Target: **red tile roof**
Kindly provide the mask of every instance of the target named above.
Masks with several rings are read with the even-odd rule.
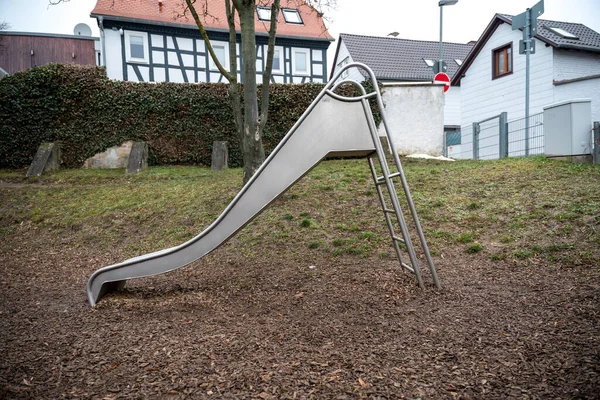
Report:
[[[92,16],[118,17],[125,19],[133,19],[143,21],[196,26],[194,20],[189,12],[183,17],[183,8],[184,0],[129,0],[97,0],[96,7],[91,11]],[[277,35],[305,37],[329,40],[334,39],[329,35],[322,18],[315,9],[300,0],[281,0],[281,8],[298,9],[304,24],[294,24],[286,23],[281,12],[278,14]],[[195,7],[201,17],[204,13],[206,4],[209,12],[204,18],[205,27],[207,30],[214,29],[223,29],[228,30],[224,0],[197,0]],[[270,22],[260,21],[256,15],[256,33],[268,33]],[[270,1],[258,0],[259,5],[269,5]]]

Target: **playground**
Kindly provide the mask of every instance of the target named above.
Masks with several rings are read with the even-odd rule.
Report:
[[[211,224],[239,192],[242,171],[235,169],[217,172],[195,167],[155,167],[131,177],[119,171],[68,170],[26,179],[22,171],[0,171],[0,393],[2,398],[255,398],[259,399],[346,398],[489,398],[598,398],[600,249],[600,176],[597,167],[531,158],[487,162],[402,160],[442,287],[437,290],[427,269],[423,267],[424,290],[417,285],[414,276],[399,267],[366,160],[331,160],[320,164],[223,246],[188,266],[169,273],[129,281],[123,290],[108,294],[92,308],[84,290],[89,276],[99,268],[185,242]],[[418,252],[420,264],[426,265],[422,252]]]

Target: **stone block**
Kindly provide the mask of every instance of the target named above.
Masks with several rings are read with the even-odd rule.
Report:
[[[109,148],[105,151],[97,154],[85,160],[83,167],[86,168],[108,169],[125,168],[127,167],[130,153],[134,142],[132,141],[127,141],[120,146],[116,146]]]
[[[59,169],[60,161],[60,151],[59,146],[55,143],[41,143],[28,170],[26,175],[27,177],[34,176],[40,176],[43,172],[55,170]]]
[[[213,141],[211,169],[217,171],[229,168],[228,167],[228,142],[224,141]]]
[[[142,170],[147,168],[148,152],[148,146],[146,142],[134,142],[129,155],[127,164],[126,173],[137,173]]]

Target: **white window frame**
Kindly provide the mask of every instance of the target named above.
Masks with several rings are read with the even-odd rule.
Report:
[[[311,72],[311,55],[309,49],[299,48],[294,48],[292,51],[292,69],[293,75],[297,75],[310,76]],[[297,70],[296,65],[296,53],[304,53],[306,57],[306,71],[301,71]]]
[[[271,8],[269,7],[262,6],[258,6],[256,7],[258,19],[261,21],[270,21],[271,19]],[[268,17],[265,15],[261,15],[261,11],[264,12],[268,13]]]
[[[338,66],[341,70],[345,65],[349,64],[350,59],[348,55],[347,57],[343,59],[339,64],[338,62]],[[349,69],[347,69],[340,75],[340,79],[344,79],[348,77],[349,75]]]
[[[280,58],[280,68],[278,69],[273,68],[271,73],[280,74],[284,74],[284,64],[285,60],[284,53],[284,48],[281,46],[274,46],[274,52],[279,52]],[[266,70],[268,47],[266,44],[263,49],[264,62],[265,68]]]
[[[303,21],[299,11],[296,9],[282,8],[282,13],[284,17],[285,22],[291,24],[303,25]],[[285,13],[292,13],[296,15],[297,15],[299,21],[292,21],[288,20],[288,15]]]
[[[124,39],[126,57],[126,61],[130,63],[134,63],[149,64],[149,56],[148,35],[146,32],[130,31],[126,30],[124,33],[125,41]],[[132,36],[138,37],[142,37],[144,57],[143,58],[133,57],[131,55],[131,43],[130,41]]]
[[[213,48],[213,50],[217,47],[222,47],[224,48],[225,60],[222,64],[223,64],[224,69],[229,70],[229,43],[225,42],[212,42],[211,44]],[[218,68],[213,59],[211,55],[209,53],[208,58],[209,56],[209,64],[210,70],[214,71],[218,71]]]

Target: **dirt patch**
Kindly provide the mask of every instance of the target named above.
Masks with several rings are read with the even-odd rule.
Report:
[[[85,294],[85,279],[97,268],[122,260],[127,252],[117,245],[111,253],[76,244],[64,235],[24,226],[11,236],[12,247],[1,254],[0,303],[0,398],[249,398],[276,399],[311,398],[500,398],[600,398],[598,302],[598,275],[590,275],[591,265],[551,268],[541,265],[525,267],[502,261],[493,263],[481,254],[466,255],[456,249],[445,249],[444,256],[435,259],[444,288],[436,292],[429,281],[428,290],[420,290],[409,275],[400,272],[395,261],[361,257],[314,255],[289,248],[263,255],[259,245],[243,255],[233,242],[191,266],[166,275],[130,281],[123,292],[107,296],[93,309],[88,306]]]

